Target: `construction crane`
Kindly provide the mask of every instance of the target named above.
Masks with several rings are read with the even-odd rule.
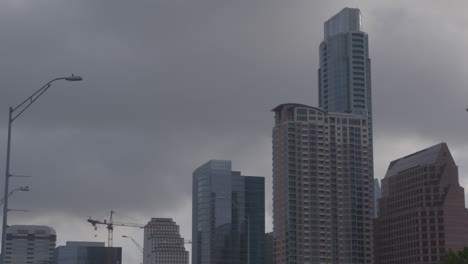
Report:
[[[117,222],[113,222],[113,215],[116,213],[112,210],[111,209],[109,221],[105,220],[105,219],[102,221],[89,218],[87,221],[97,230],[97,225],[105,225],[108,231],[108,247],[112,247],[113,245],[113,232],[114,226],[133,227],[143,228],[146,226],[143,224],[129,223]]]

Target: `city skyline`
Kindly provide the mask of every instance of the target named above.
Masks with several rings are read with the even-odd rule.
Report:
[[[11,212],[10,224],[44,224],[57,229],[58,245],[68,240],[106,241],[106,232],[96,233],[86,221],[88,215],[101,219],[112,209],[138,223],[144,223],[152,217],[172,217],[180,225],[183,238],[190,238],[190,174],[200,163],[213,158],[230,159],[247,175],[266,175],[266,196],[267,231],[271,230],[271,109],[280,103],[293,102],[316,105],[318,56],[317,51],[322,38],[323,22],[346,6],[355,7],[355,2],[310,3],[310,1],[242,3],[199,1],[195,3],[127,3],[123,1],[103,2],[84,1],[65,3],[47,0],[40,6],[27,1],[5,1],[0,4],[0,31],[4,37],[2,80],[0,146],[5,149],[7,107],[28,95],[44,82],[57,75],[81,74],[86,80],[76,85],[62,83],[56,86],[15,124],[12,151],[12,173],[35,176],[30,179],[14,179],[10,187],[30,185],[31,192],[14,194],[10,201],[11,208],[30,209],[29,213]],[[379,3],[360,1],[366,32],[370,35],[373,83],[375,177],[382,179],[389,161],[442,141],[448,142],[460,170],[460,184],[467,187],[466,173],[468,165],[466,134],[468,130],[466,79],[467,72],[465,48],[468,44],[465,32],[468,22],[462,11],[468,7],[466,2],[454,5],[425,1]],[[123,233],[142,239],[141,230],[116,228],[115,245],[124,247],[125,262],[136,261],[139,254],[132,243],[119,237]],[[0,160],[4,161],[5,153],[0,151]],[[77,229],[70,230],[70,223]]]

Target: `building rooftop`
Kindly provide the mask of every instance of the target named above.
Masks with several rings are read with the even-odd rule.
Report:
[[[275,111],[280,111],[285,107],[301,107],[312,108],[316,108],[317,110],[324,111],[323,109],[318,108],[302,104],[294,103],[284,103],[277,106],[270,111],[272,111],[277,112]]]
[[[48,234],[46,235],[52,234],[56,234],[55,230],[51,227],[42,225],[12,225],[7,228],[7,233],[11,233],[32,234]]]
[[[105,243],[103,242],[97,242],[79,241],[67,241],[66,244],[67,247],[105,247]]]
[[[326,40],[334,35],[341,33],[348,32],[357,32],[361,31],[362,27],[361,18],[361,13],[359,9],[355,8],[345,8],[324,23],[324,39]]]
[[[270,111],[277,112],[281,112],[285,107],[292,108],[296,108],[298,107],[312,109],[316,111],[320,112],[324,114],[339,116],[355,118],[365,118],[360,115],[357,115],[350,113],[332,112],[334,111],[328,112],[322,108],[318,107],[315,107],[303,104],[295,103],[284,103],[277,106]]]
[[[406,170],[416,167],[431,164],[436,162],[438,155],[442,148],[446,143],[441,143],[414,153],[391,162],[387,171],[385,177],[390,177],[399,173]]]

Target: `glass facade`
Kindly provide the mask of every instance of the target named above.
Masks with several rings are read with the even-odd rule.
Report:
[[[67,242],[66,246],[59,246],[56,250],[56,263],[59,264],[122,264],[122,249],[119,247],[105,247],[104,243],[94,242]]]
[[[370,63],[367,34],[361,30],[359,9],[346,8],[324,24],[325,38],[320,47],[319,91],[319,106],[330,112],[349,113],[371,117],[372,110],[371,93]]]
[[[242,176],[240,172],[231,171],[231,161],[211,160],[194,171],[193,176],[192,251],[192,264],[225,264],[263,263],[264,219],[264,177]]]

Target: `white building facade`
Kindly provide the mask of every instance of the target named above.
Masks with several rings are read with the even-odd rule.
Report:
[[[54,229],[48,226],[28,225],[14,225],[7,228],[6,234],[5,257],[5,264],[53,264],[54,260],[56,240],[56,233]]]
[[[152,218],[144,228],[144,260],[143,264],[189,264],[189,255],[184,246],[184,240],[180,235],[180,227],[170,218]]]

